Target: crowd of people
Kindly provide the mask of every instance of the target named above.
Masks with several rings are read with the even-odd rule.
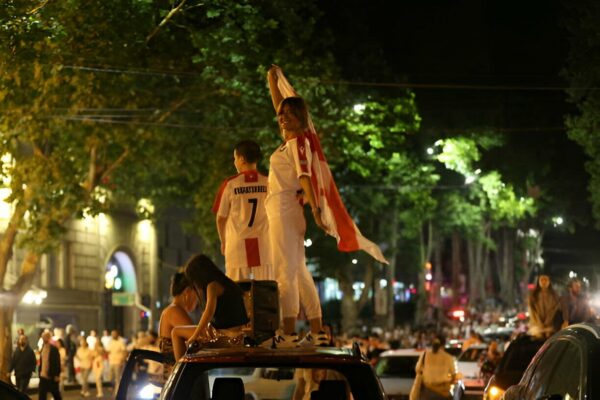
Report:
[[[95,330],[91,330],[88,335],[76,331],[72,325],[68,325],[64,328],[44,329],[40,334],[38,342],[32,347],[23,330],[19,331],[9,370],[14,374],[17,388],[24,393],[28,390],[32,376],[37,372],[39,379],[38,389],[39,399],[44,400],[49,392],[56,399],[61,399],[65,385],[80,384],[82,397],[90,397],[90,384],[95,385],[97,398],[102,398],[104,394],[104,387],[107,383],[115,394],[128,353],[135,348],[147,349],[158,351],[158,336],[154,331],[140,332],[129,340],[121,336],[117,330],[110,332],[105,329],[100,337]]]

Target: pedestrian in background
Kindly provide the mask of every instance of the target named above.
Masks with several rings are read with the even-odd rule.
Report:
[[[558,328],[555,323],[558,313],[560,313],[560,301],[559,297],[554,290],[549,275],[539,275],[535,289],[530,294],[528,300],[529,315],[530,319],[529,326],[530,335],[543,339],[550,337]]]
[[[442,335],[437,334],[432,341],[432,345],[431,349],[427,349],[420,358],[415,369],[417,374],[421,374],[421,379],[414,381],[416,382],[421,381],[421,388],[413,388],[419,394],[418,399],[425,400],[450,399],[450,388],[455,379],[456,373],[454,358],[444,350],[445,339]]]
[[[116,329],[111,332],[111,340],[108,346],[108,358],[111,380],[113,384],[113,393],[116,395],[118,388],[123,367],[127,353],[125,344],[123,340]]]
[[[59,389],[61,393],[64,393],[64,384],[65,378],[67,374],[66,370],[67,368],[67,352],[64,341],[61,337],[56,340],[56,346],[58,349],[60,358],[60,362],[61,370],[59,382]]]
[[[88,344],[88,346],[91,350],[95,349],[96,342],[98,339],[96,330],[92,329],[89,334],[86,340]]]
[[[562,298],[562,306],[563,328],[576,323],[587,322],[591,320],[595,317],[595,313],[591,308],[585,295],[581,290],[581,281],[576,278],[572,278],[567,285],[567,293]]]
[[[64,347],[66,352],[65,365],[65,370],[68,383],[75,383],[75,375],[74,360],[75,354],[77,350],[78,336],[75,330],[74,325],[67,325],[65,330],[66,334],[64,340]]]
[[[13,354],[10,367],[10,371],[15,373],[16,386],[19,391],[24,392],[27,390],[32,374],[35,370],[36,366],[36,357],[33,349],[29,346],[27,337],[22,334],[17,338],[17,346]]]
[[[51,332],[47,330],[42,333],[42,346],[40,354],[39,377],[40,377],[38,390],[39,396],[39,400],[46,400],[48,392],[52,394],[54,400],[63,400],[59,388],[59,382],[61,378],[61,365],[59,349],[50,343],[52,336]]]
[[[88,381],[90,372],[91,372],[93,360],[93,350],[89,348],[88,344],[85,338],[81,336],[80,341],[80,345],[76,352],[75,357],[79,362],[79,365],[82,382],[82,388],[81,393],[84,397],[88,397],[90,395],[89,390],[89,386]]]
[[[93,351],[93,355],[92,370],[94,375],[97,393],[96,397],[101,398],[103,397],[103,376],[105,355],[105,351],[101,341],[97,340]]]

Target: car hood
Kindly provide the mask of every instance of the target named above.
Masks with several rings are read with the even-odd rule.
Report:
[[[384,391],[387,395],[396,395],[403,394],[408,395],[412,387],[414,380],[413,378],[404,378],[392,377],[386,378],[381,376],[379,379],[383,387]]]

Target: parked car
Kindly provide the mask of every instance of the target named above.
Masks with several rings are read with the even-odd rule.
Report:
[[[0,381],[0,399],[5,400],[30,400],[30,397],[16,389],[15,387],[8,383]]]
[[[461,353],[457,360],[457,369],[459,381],[457,385],[463,387],[466,394],[470,395],[474,394],[481,395],[486,384],[480,375],[480,362],[485,356],[488,346],[489,345],[483,343],[481,344],[474,344]]]
[[[332,400],[349,398],[350,394],[354,400],[385,400],[384,392],[371,366],[356,345],[351,349],[325,348],[270,349],[259,347],[204,349],[185,356],[178,362],[166,383],[162,384],[151,377],[136,372],[141,370],[140,366],[149,361],[162,362],[162,354],[146,350],[134,350],[129,357],[123,373],[116,400],[151,399],[174,400],[214,400],[218,399],[239,400],[271,399],[275,400],[291,398],[297,382],[295,378],[298,369],[315,369],[324,370],[326,378],[318,386],[316,398]],[[272,388],[274,381],[283,382],[278,393],[268,393]]]
[[[597,398],[600,391],[600,365],[597,361],[600,351],[600,326],[593,324],[576,324],[560,331],[547,340],[535,355],[518,384],[510,387],[501,398],[506,400],[521,399],[586,399]]]
[[[375,372],[381,383],[388,400],[393,400],[408,399],[409,394],[413,384],[416,375],[415,368],[419,358],[423,352],[422,350],[408,349],[399,349],[397,350],[389,350],[382,353],[375,367]]]
[[[522,334],[512,341],[508,346],[500,362],[493,375],[488,382],[484,391],[484,400],[499,400],[506,389],[511,386],[517,384],[523,375],[528,365],[536,353],[543,345],[544,341],[526,334]]]

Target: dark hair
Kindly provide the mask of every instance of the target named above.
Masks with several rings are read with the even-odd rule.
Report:
[[[206,289],[209,283],[216,281],[224,285],[227,281],[231,281],[205,254],[198,254],[191,257],[187,262],[184,268],[186,277],[191,284],[202,290],[206,297]]]
[[[433,338],[432,343],[432,347],[433,353],[438,353],[439,349],[444,347],[446,341],[444,335],[440,334],[441,333],[436,333]]]
[[[255,142],[251,140],[244,140],[235,145],[234,149],[238,155],[244,157],[248,163],[258,163],[262,157],[260,146]]]
[[[552,286],[552,281],[549,275],[545,274],[540,274],[537,279],[536,286],[531,295],[532,298],[534,302],[537,302],[537,300],[541,291],[542,290],[539,282],[539,278],[543,276],[547,276],[550,282],[548,287],[547,289],[550,294],[555,297],[558,297]]]
[[[287,97],[281,101],[277,111],[277,115],[281,115],[284,105],[288,105],[290,110],[296,117],[300,122],[303,128],[308,128],[308,110],[305,102],[303,98],[299,97]]]
[[[184,272],[177,272],[171,277],[171,282],[170,291],[172,296],[176,296],[181,294],[191,284],[187,278]]]

